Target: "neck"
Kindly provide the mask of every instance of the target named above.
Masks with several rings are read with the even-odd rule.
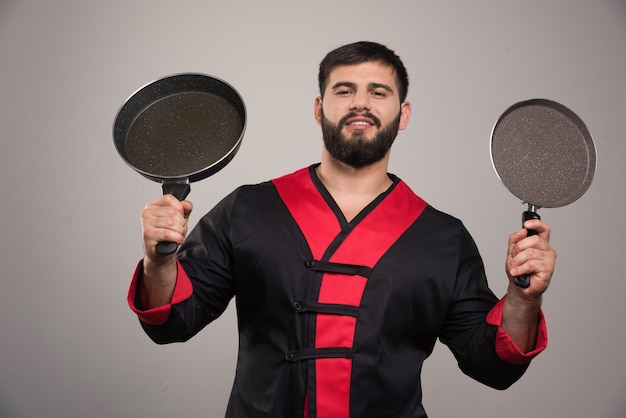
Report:
[[[379,195],[387,190],[393,183],[387,174],[389,153],[380,161],[371,165],[357,169],[340,162],[332,158],[324,148],[321,163],[316,170],[318,177],[337,203],[348,221],[350,220]]]
[[[392,182],[387,174],[389,153],[381,160],[373,164],[360,168],[355,168],[345,164],[332,158],[328,152],[324,149],[322,155],[321,163],[317,168],[317,175],[327,189],[332,193],[333,191],[337,192],[355,194],[374,194],[378,195],[386,190],[391,186]]]

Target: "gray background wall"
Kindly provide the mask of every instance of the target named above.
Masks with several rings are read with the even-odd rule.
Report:
[[[204,72],[230,81],[244,97],[249,113],[247,133],[238,156],[225,170],[193,186],[190,198],[196,204],[192,223],[237,185],[263,181],[320,160],[321,139],[313,117],[317,65],[327,51],[344,43],[365,39],[386,43],[403,57],[410,73],[413,115],[409,128],[398,136],[390,168],[432,205],[463,219],[480,246],[494,291],[501,296],[507,288],[502,269],[508,233],[518,228],[522,205],[504,189],[492,169],[488,148],[489,132],[500,113],[516,101],[543,96],[566,104],[585,120],[596,142],[599,163],[594,183],[586,196],[566,208],[541,210],[543,218],[553,226],[553,243],[559,252],[557,271],[544,303],[550,334],[550,348],[535,360],[524,379],[504,393],[485,388],[461,374],[448,350],[440,344],[424,369],[424,402],[432,417],[511,417],[625,417],[626,407],[624,236],[624,193],[626,142],[626,2],[617,0],[441,1],[206,1],[0,1],[0,177],[2,185],[0,263],[0,417],[223,417],[233,376],[237,341],[233,308],[189,343],[158,347],[146,338],[124,300],[133,268],[142,254],[139,215],[146,202],[159,196],[161,187],[135,174],[115,153],[110,132],[118,106],[138,87],[161,76],[184,71]]]

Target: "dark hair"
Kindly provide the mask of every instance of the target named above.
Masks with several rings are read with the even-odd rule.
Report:
[[[399,56],[393,51],[381,44],[373,42],[361,41],[340,47],[328,53],[325,58],[321,61],[319,68],[318,80],[320,91],[320,95],[323,95],[327,85],[329,74],[335,67],[343,65],[354,65],[366,62],[379,62],[390,66],[395,70],[397,83],[399,90],[400,101],[404,102],[407,96],[409,83],[407,71]]]

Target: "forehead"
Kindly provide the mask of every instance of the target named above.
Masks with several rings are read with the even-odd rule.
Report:
[[[392,66],[379,62],[366,62],[364,63],[349,65],[339,65],[332,69],[329,75],[329,79],[327,84],[327,88],[332,88],[334,84],[341,83],[370,84],[372,83],[385,84],[392,88],[395,92],[397,90],[396,79],[396,72]]]

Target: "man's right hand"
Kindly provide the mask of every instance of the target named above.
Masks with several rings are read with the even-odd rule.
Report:
[[[170,194],[166,194],[158,199],[147,204],[141,214],[143,239],[145,256],[154,262],[160,263],[171,257],[165,256],[156,252],[156,245],[160,242],[174,242],[179,245],[183,243],[188,227],[188,219],[193,207],[190,201],[180,201]]]
[[[143,275],[139,288],[141,301],[144,309],[148,309],[169,303],[174,290],[177,270],[176,259],[176,253],[165,255],[159,254],[156,250],[156,245],[160,242],[174,242],[180,245],[184,241],[188,228],[188,220],[193,208],[191,201],[180,201],[170,194],[166,194],[158,199],[147,204],[141,214],[143,240],[145,257],[143,263]]]

